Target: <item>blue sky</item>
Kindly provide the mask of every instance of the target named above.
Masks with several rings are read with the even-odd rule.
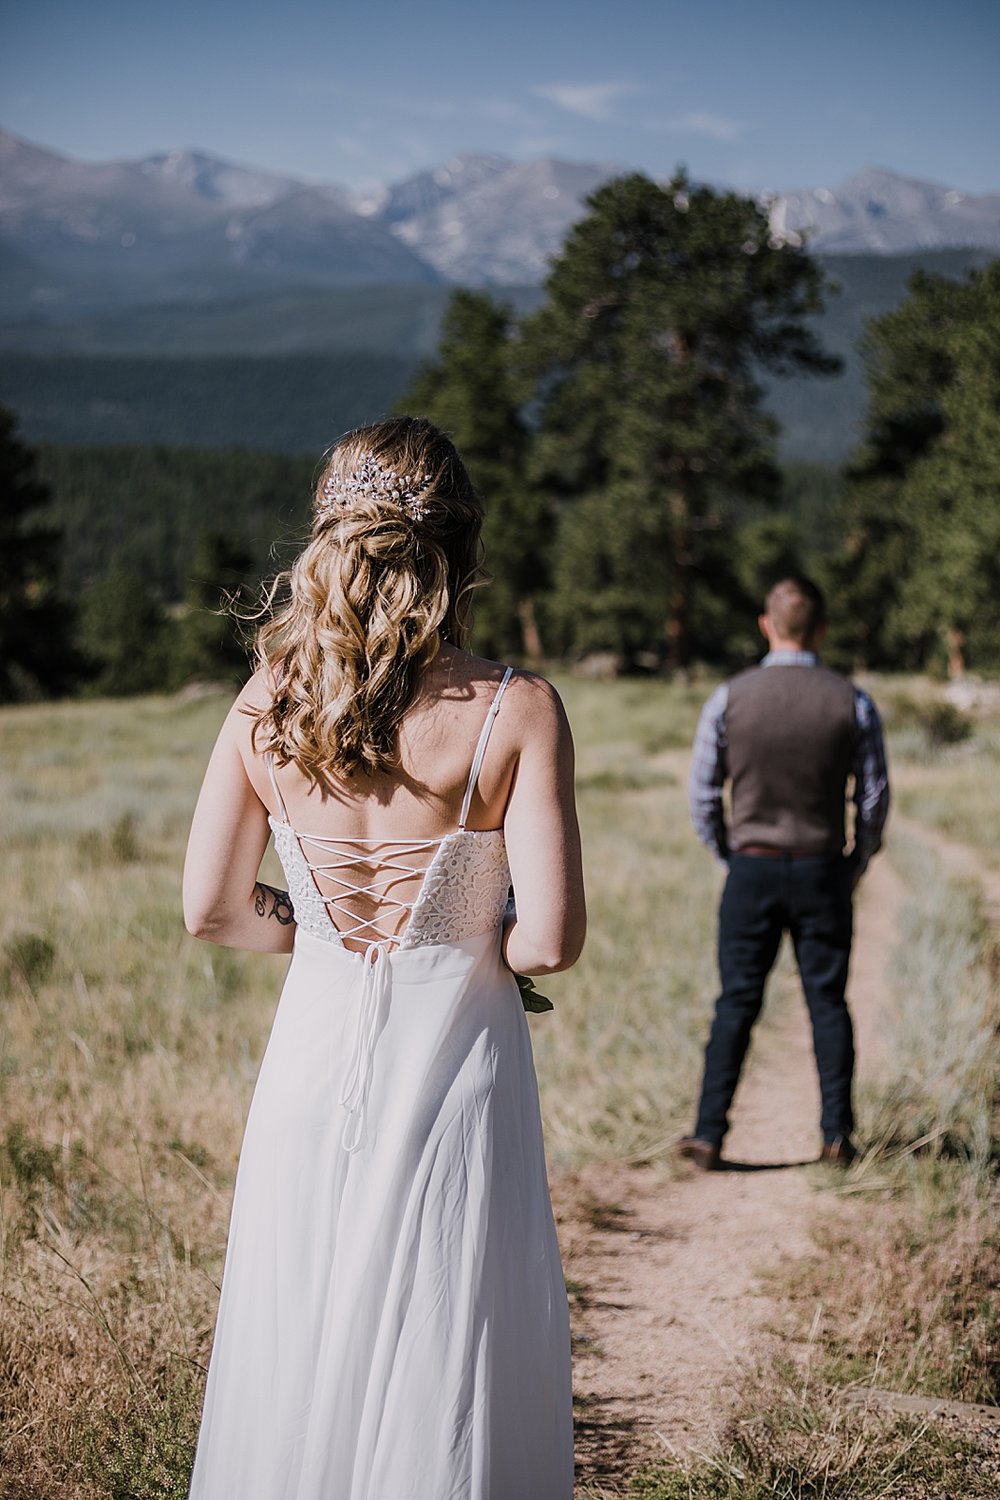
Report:
[[[749,190],[831,185],[870,163],[974,191],[1000,190],[1000,0],[794,0],[660,0],[535,0],[496,5],[454,0],[285,1],[171,0],[7,0],[0,23],[0,123],[29,140],[91,161],[191,146],[243,162],[356,187],[398,179],[464,151],[490,151],[521,158],[546,154],[620,164],[663,176],[684,162],[695,176]]]

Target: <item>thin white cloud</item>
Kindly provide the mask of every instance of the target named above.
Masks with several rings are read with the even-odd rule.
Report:
[[[747,127],[745,123],[724,115],[707,111],[693,111],[669,119],[649,121],[649,128],[676,134],[702,135],[721,142],[735,142],[742,136]]]
[[[592,83],[555,83],[536,86],[532,91],[537,96],[572,114],[595,121],[606,121],[611,118],[614,104],[621,98],[635,92],[635,85],[620,80]]]

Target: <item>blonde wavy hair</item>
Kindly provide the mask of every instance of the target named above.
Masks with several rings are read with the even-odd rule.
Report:
[[[456,449],[445,435],[425,419],[401,416],[350,432],[333,447],[316,484],[312,536],[288,572],[274,586],[287,589],[287,600],[258,631],[255,654],[273,691],[270,702],[252,715],[254,750],[272,752],[279,764],[294,763],[314,785],[333,778],[392,771],[397,764],[398,726],[415,697],[421,673],[435,657],[442,639],[464,647],[471,624],[472,591],[483,578],[479,553],[483,508]],[[409,487],[381,482],[380,475],[410,476]],[[376,484],[358,484],[358,477],[375,473]]]

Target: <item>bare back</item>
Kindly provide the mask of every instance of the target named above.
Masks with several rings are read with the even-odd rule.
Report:
[[[480,731],[506,669],[501,665],[443,646],[426,674],[415,701],[399,728],[399,770],[392,775],[361,776],[322,787],[312,786],[293,764],[277,769],[278,787],[292,825],[330,838],[383,839],[434,839],[456,829]],[[468,821],[471,829],[499,828],[503,824],[519,750],[517,731],[519,716],[510,710],[515,692],[509,707],[499,714],[491,730],[487,754],[476,781]],[[241,749],[248,777],[272,816],[279,813],[264,756],[251,749],[248,719]]]
[[[190,927],[219,941],[289,951],[261,917],[259,928],[246,904],[269,835],[301,877],[291,895],[297,925],[362,951],[371,943],[407,946],[422,923],[411,921],[447,860],[454,864],[460,830],[491,904],[501,882],[513,884],[519,915],[504,931],[505,956],[522,973],[545,973],[574,961],[586,929],[579,837],[574,804],[572,737],[557,693],[545,680],[520,671],[511,675],[497,705],[505,668],[446,645],[432,663],[399,730],[399,771],[313,787],[294,765],[274,766],[251,746],[251,713],[266,701],[267,686],[258,675],[245,687],[220,733],[195,814],[185,868],[185,907]]]
[[[480,830],[469,825],[471,809],[494,725],[514,669],[506,668],[489,702],[464,779],[459,815],[444,834],[400,833],[390,826],[407,817],[416,824],[427,821],[419,812],[448,810],[453,799],[451,782],[432,779],[441,762],[454,762],[454,742],[461,744],[470,708],[479,704],[481,679],[466,679],[456,733],[444,733],[455,714],[441,714],[441,705],[455,703],[458,696],[450,682],[439,696],[420,695],[415,733],[410,723],[410,766],[402,762],[399,777],[381,776],[359,796],[352,787],[302,788],[303,776],[296,774],[307,818],[319,818],[330,827],[350,826],[351,832],[324,832],[319,824],[292,822],[270,752],[263,756],[277,810],[269,819],[299,917],[316,934],[363,951],[374,944],[393,947],[437,940],[441,935],[440,892],[457,876],[457,890],[449,895],[474,927],[480,914],[478,892],[465,887],[468,876],[490,891],[485,903],[494,921],[510,881],[501,827]],[[360,834],[353,830],[358,821],[379,831]],[[436,885],[438,902],[427,900]]]

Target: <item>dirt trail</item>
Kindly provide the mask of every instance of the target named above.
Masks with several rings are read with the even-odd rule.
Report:
[[[759,1273],[810,1251],[810,1225],[837,1209],[837,1196],[814,1190],[828,1168],[808,1167],[818,1153],[818,1091],[805,1006],[801,1002],[765,1007],[739,1091],[725,1152],[729,1170],[707,1175],[685,1168],[683,1176],[614,1164],[588,1167],[553,1184],[568,1281],[575,1292],[574,1355],[580,1485],[619,1481],[639,1462],[677,1450],[704,1450],[723,1422],[734,1377],[746,1361],[755,1362],[773,1342],[780,1313]],[[877,1070],[879,1003],[894,939],[902,888],[890,864],[877,859],[861,888],[850,993],[861,1072]]]

